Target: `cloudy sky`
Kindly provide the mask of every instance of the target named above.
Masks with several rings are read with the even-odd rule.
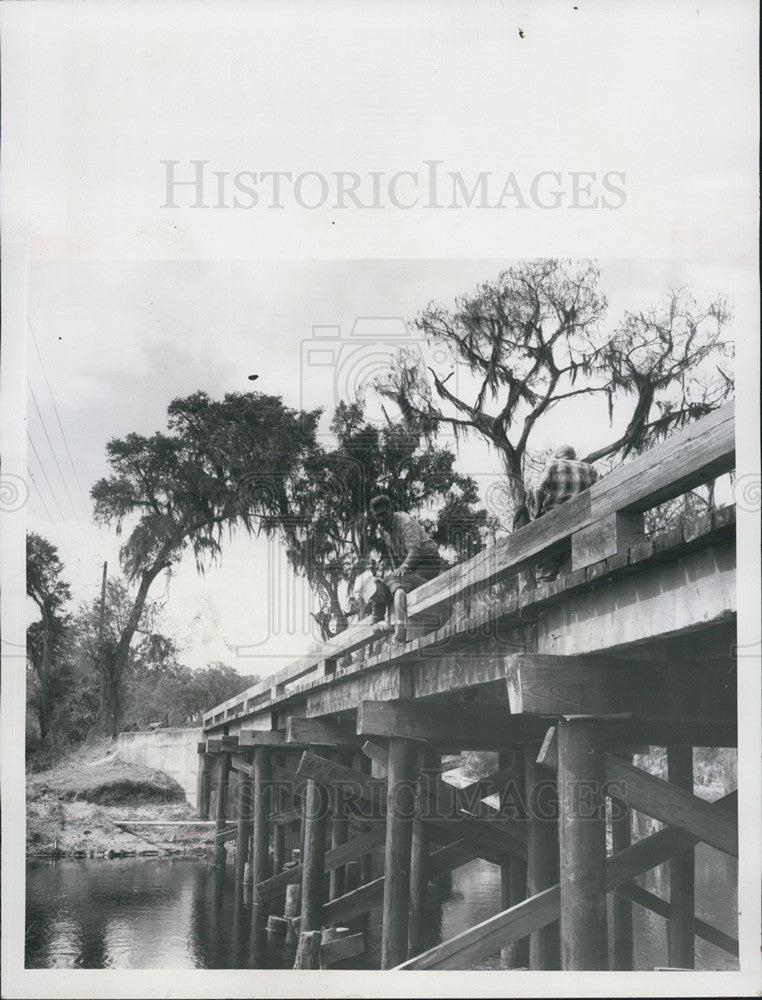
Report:
[[[106,441],[133,431],[146,434],[165,427],[167,403],[202,388],[213,397],[253,388],[247,375],[257,373],[257,390],[280,395],[290,407],[325,408],[324,431],[337,399],[348,398],[380,369],[399,332],[416,342],[410,319],[432,298],[449,304],[457,294],[496,274],[510,261],[426,261],[200,262],[40,262],[30,267],[28,336],[29,526],[57,545],[78,599],[90,599],[97,593],[103,560],[108,560],[110,572],[118,572],[118,540],[114,532],[93,526],[88,489],[108,471],[105,458]],[[221,658],[247,673],[263,669],[248,658],[292,657],[304,651],[312,636],[309,590],[288,571],[278,543],[239,536],[225,544],[221,563],[199,578],[189,556],[168,584],[160,577],[152,593],[166,601],[167,620],[190,666]],[[657,302],[669,285],[684,282],[701,298],[724,292],[735,302],[736,316],[731,332],[749,321],[749,276],[741,267],[633,260],[603,262],[602,286],[610,301],[607,329],[614,329],[625,308],[640,309]],[[613,438],[603,399],[555,411],[535,443],[541,447],[569,439],[584,453]],[[482,493],[501,476],[498,457],[474,438],[459,445],[459,468],[475,475]],[[311,365],[312,344],[333,353],[334,365]]]
[[[367,363],[327,366],[304,366],[314,327],[331,328],[351,343],[357,319],[373,317],[383,341],[392,325],[410,319],[432,299],[447,302],[521,257],[599,257],[612,328],[625,310],[649,306],[670,286],[685,281],[699,298],[726,293],[736,308],[732,333],[751,350],[756,342],[756,107],[747,97],[757,61],[751,4],[660,4],[472,3],[428,4],[105,3],[4,5],[4,402],[4,469],[24,478],[30,499],[13,524],[41,532],[58,546],[78,601],[97,594],[103,560],[117,571],[118,538],[92,525],[88,489],[105,471],[105,444],[113,437],[163,428],[169,401],[200,388],[215,396],[252,387],[280,394],[290,406],[331,407],[378,368],[371,350]],[[168,585],[158,581],[153,595],[166,598],[168,623],[193,667],[222,658],[246,672],[261,671],[299,654],[310,640],[307,596],[286,571],[279,550],[263,542],[236,538],[204,579],[184,565]],[[266,203],[270,182],[259,180],[260,203],[246,210],[231,203],[235,175],[280,172],[311,175],[301,199],[311,204],[326,177],[332,195],[315,210],[300,205],[288,181],[282,210]],[[547,445],[571,436],[582,450],[603,442],[610,432],[602,403],[547,426]],[[334,193],[337,170],[359,175],[365,203],[374,174],[384,195],[379,209],[357,209]],[[173,189],[178,208],[168,208],[166,160],[187,180],[196,160],[205,163],[204,208],[194,209],[189,187]],[[472,441],[460,449],[459,465],[485,483],[499,472],[496,457]],[[626,196],[601,208],[602,177],[615,175]],[[454,174],[477,194],[471,206],[451,207]],[[434,206],[423,183],[432,161],[442,182]],[[410,209],[391,204],[390,177],[401,174],[397,195]],[[492,207],[509,177],[509,195],[503,209]]]

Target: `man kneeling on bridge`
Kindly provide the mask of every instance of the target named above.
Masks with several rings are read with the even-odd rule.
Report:
[[[559,506],[573,496],[590,487],[598,478],[597,470],[590,464],[576,459],[575,449],[570,446],[562,446],[556,450],[552,459],[545,465],[536,493],[537,507],[536,518]],[[537,581],[548,582],[554,580],[566,563],[571,561],[568,553],[548,555],[537,560]]]
[[[394,512],[389,496],[379,495],[370,500],[370,515],[381,529],[393,571],[384,578],[376,581],[376,589],[371,601],[374,624],[378,624],[380,633],[392,631],[385,621],[387,609],[393,605],[395,621],[395,637],[398,642],[406,641],[407,605],[407,594],[428,580],[436,576],[441,570],[441,562],[437,546],[416,519],[404,512]]]

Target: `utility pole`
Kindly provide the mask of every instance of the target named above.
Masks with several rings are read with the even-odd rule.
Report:
[[[103,635],[105,615],[105,603],[107,576],[107,561],[104,561],[102,575],[101,596],[99,614],[98,633],[97,652],[100,668],[102,680],[102,689],[101,700],[104,723],[106,720],[106,715],[111,716],[111,709],[108,704],[108,687],[105,683],[105,678],[106,666],[103,648]],[[113,721],[109,718],[109,724]]]

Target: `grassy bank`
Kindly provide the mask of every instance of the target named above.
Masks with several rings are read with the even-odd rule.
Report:
[[[49,769],[27,774],[27,856],[116,857],[152,854],[203,853],[213,841],[212,826],[183,825],[197,819],[195,811],[186,801],[181,787],[165,773],[120,759],[112,740],[91,741],[61,757]],[[138,821],[180,823],[167,826],[129,826]]]

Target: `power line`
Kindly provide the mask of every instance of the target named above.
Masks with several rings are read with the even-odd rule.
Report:
[[[61,519],[61,523],[65,524],[65,518],[58,503],[56,495],[52,488],[43,463],[38,453],[33,440],[27,429],[27,437],[39,464],[41,470],[50,491],[53,500],[59,513]]]
[[[67,452],[74,476],[84,504],[87,506],[87,500],[78,477],[75,465],[73,459],[52,392],[46,371],[29,316],[27,314],[27,321],[34,345],[48,390],[53,408],[62,437]]]
[[[64,488],[78,523],[81,528],[81,520],[77,509],[74,504],[56,454],[41,412],[32,386],[28,378],[27,384],[46,438]]]
[[[45,502],[35,478],[30,468],[27,466],[27,471],[38,494],[39,498],[51,524],[54,524],[52,516]]]

